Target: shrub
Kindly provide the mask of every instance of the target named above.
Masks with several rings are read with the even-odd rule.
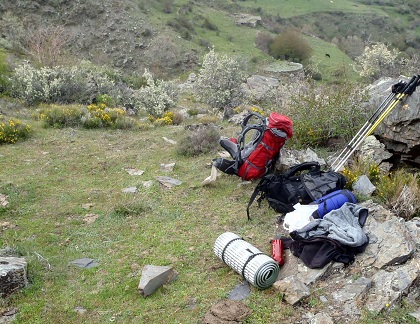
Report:
[[[215,124],[220,121],[219,117],[215,115],[204,115],[204,116],[199,118],[198,122],[203,124],[206,125],[211,124]]]
[[[135,103],[139,108],[155,118],[159,118],[165,112],[175,105],[178,98],[179,92],[175,86],[173,82],[168,81],[154,80],[151,73],[146,69],[143,76],[147,79],[147,85],[143,87],[138,90],[134,91],[133,95]]]
[[[258,48],[265,53],[269,53],[270,49],[269,50],[270,43],[274,42],[273,41],[273,37],[270,35],[265,33],[259,32],[256,37],[255,43],[257,48]]]
[[[126,115],[124,110],[120,108],[110,108],[102,103],[100,104],[92,104],[86,107],[74,105],[68,106],[60,106],[54,105],[49,107],[43,108],[38,111],[39,117],[44,123],[45,127],[54,127],[56,128],[81,126],[87,128],[105,128],[105,127],[121,129],[131,128],[136,126],[135,120],[127,116]]]
[[[172,121],[174,125],[178,125],[182,124],[184,118],[182,114],[178,112],[174,112],[173,117],[173,121]]]
[[[30,134],[31,130],[30,126],[23,123],[17,119],[12,119],[6,120],[3,115],[0,115],[0,144],[12,144],[17,142],[22,139],[26,139]]]
[[[419,213],[420,209],[420,173],[412,173],[404,169],[398,169],[398,170],[388,175],[382,175],[379,182],[376,185],[376,195],[380,200],[382,202],[397,215],[407,220]]]
[[[156,119],[152,116],[149,117],[149,120],[153,121],[154,125],[158,126],[171,125],[173,124],[174,113],[171,111],[166,111],[161,117],[157,118]]]
[[[82,62],[79,66],[67,67],[56,67],[52,68],[44,67],[40,69],[36,69],[26,62],[16,68],[11,78],[11,91],[13,96],[23,99],[27,104],[32,105],[42,103],[89,103],[98,95],[106,93],[111,93],[115,88],[114,81],[110,79],[105,71],[87,62]]]
[[[115,107],[115,100],[110,96],[106,94],[104,94],[96,96],[95,100],[96,104],[103,104],[108,107]]]
[[[346,187],[347,189],[351,189],[355,181],[362,175],[366,175],[373,184],[377,184],[380,180],[381,176],[381,171],[378,165],[367,160],[359,158],[355,158],[357,159],[352,160],[348,167],[344,167],[342,173],[347,178]]]
[[[330,140],[339,138],[347,141],[351,139],[360,127],[366,117],[366,113],[362,104],[365,97],[365,92],[360,88],[347,84],[334,87],[315,86],[311,83],[306,90],[297,91],[297,83],[294,83],[290,95],[290,100],[288,104],[288,115],[294,122],[294,135],[291,141],[294,145],[301,146],[318,147],[327,145]]]
[[[212,126],[201,126],[196,130],[192,132],[187,136],[181,139],[178,143],[177,150],[178,154],[186,156],[195,156],[206,153],[211,152],[217,149],[219,145],[220,134],[216,127]]]
[[[382,43],[378,43],[365,48],[363,54],[356,58],[356,63],[354,66],[355,71],[359,73],[360,76],[368,78],[370,80],[374,80],[382,76],[392,76],[400,70],[397,58],[401,52],[395,49],[389,50],[386,45]]]
[[[27,42],[30,53],[35,61],[42,66],[47,66],[52,67],[58,65],[62,59],[62,56],[65,45],[71,42],[71,35],[67,32],[65,27],[61,26],[57,27],[47,26],[49,27],[38,28],[31,30],[30,28]]]
[[[235,106],[244,99],[244,94],[242,91],[241,85],[245,78],[245,72],[243,67],[239,61],[225,55],[216,54],[213,49],[205,55],[202,67],[198,75],[193,89],[199,101],[201,101],[217,109],[221,109],[228,104],[232,104]]]
[[[420,212],[420,174],[409,172],[408,170],[401,168],[389,174],[381,171],[379,166],[367,160],[358,158],[349,162],[349,166],[344,168],[342,172],[347,179],[346,188],[351,189],[354,182],[362,175],[366,175],[369,179],[376,187],[373,197],[378,200],[378,202],[384,205],[397,215],[406,219],[409,219]]]
[[[205,18],[202,27],[203,25],[203,28],[213,31],[218,31],[219,29],[217,25],[213,23],[207,18]]]
[[[310,58],[313,50],[303,37],[296,31],[292,29],[289,29],[284,32],[280,34],[270,43],[269,48],[269,54],[277,59],[288,60],[299,62],[306,60]]]
[[[45,127],[61,128],[66,127],[72,127],[79,126],[83,115],[82,111],[82,107],[74,105],[70,106],[65,106],[51,105],[38,110],[38,116],[41,121],[43,121]]]

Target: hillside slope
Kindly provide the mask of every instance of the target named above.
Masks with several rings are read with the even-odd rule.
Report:
[[[332,46],[339,46],[344,55],[353,58],[370,42],[380,42],[392,44],[408,51],[420,48],[420,20],[416,14],[415,1],[402,1],[406,9],[397,12],[392,2],[383,1],[384,5],[366,5],[359,1],[330,0],[310,1],[296,0],[292,2],[285,0],[270,0],[229,2],[216,0],[210,1],[152,1],[130,0],[79,1],[53,0],[22,1],[8,0],[0,4],[0,47],[23,54],[30,52],[30,44],[39,29],[64,27],[65,32],[60,34],[67,53],[65,62],[83,58],[98,64],[106,64],[119,68],[127,73],[142,73],[146,67],[159,76],[171,77],[196,69],[202,56],[213,46],[217,51],[243,56],[254,64],[273,60],[255,46],[256,35],[260,32],[274,35],[289,27],[295,27],[308,36],[319,38]],[[237,25],[235,17],[239,13],[247,13],[261,17],[260,23],[255,28]]]

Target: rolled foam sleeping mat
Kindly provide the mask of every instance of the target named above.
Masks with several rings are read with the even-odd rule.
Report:
[[[258,249],[235,234],[230,232],[225,232],[218,237],[214,245],[214,251],[217,257],[245,278],[249,283],[258,288],[263,289],[270,288],[277,279],[280,269],[279,264],[269,256],[263,253]]]

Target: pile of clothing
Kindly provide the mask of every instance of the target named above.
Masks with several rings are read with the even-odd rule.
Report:
[[[354,262],[356,254],[364,252],[369,242],[369,238],[363,230],[368,214],[368,209],[353,203],[346,202],[338,209],[333,210],[328,213],[321,219],[316,219],[310,220],[307,224],[300,228],[290,232],[290,237],[281,237],[285,249],[290,249],[291,253],[302,260],[307,267],[311,268],[322,268],[327,264],[332,261],[340,262],[348,265]]]

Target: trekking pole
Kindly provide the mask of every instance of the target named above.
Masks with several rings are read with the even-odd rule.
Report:
[[[358,146],[360,139],[364,137],[370,128],[390,104],[406,84],[407,83],[401,80],[397,84],[393,85],[392,91],[388,96],[381,104],[374,113],[347,145],[342,151],[339,155],[334,161],[330,167],[335,170],[342,167],[334,167],[340,164],[340,160],[348,158],[352,152],[353,148]]]
[[[372,124],[379,118],[380,114],[384,111],[385,107],[389,105],[391,101],[397,94],[398,93],[392,92],[388,95],[388,96],[381,104],[375,112],[369,119],[360,129],[357,133],[335,159],[333,163],[331,164],[331,168],[334,169],[334,166],[338,164],[343,157],[352,149],[354,145],[359,139],[367,130],[370,125],[374,125]]]
[[[402,83],[400,82],[393,86],[393,90],[396,94],[396,96],[390,96],[395,97],[390,103],[385,106],[388,107],[384,109],[382,103],[379,110],[380,112],[379,116],[374,118],[376,120],[369,121],[366,130],[364,125],[351,142],[355,142],[350,146],[348,145],[339,156],[343,155],[344,150],[348,152],[342,157],[340,163],[338,158],[333,162],[332,166],[334,171],[338,172],[351,155],[364,140],[367,136],[371,135],[376,128],[391,111],[408,96],[412,94],[420,83],[420,75],[415,76],[407,83]],[[383,102],[387,102],[389,97]]]

